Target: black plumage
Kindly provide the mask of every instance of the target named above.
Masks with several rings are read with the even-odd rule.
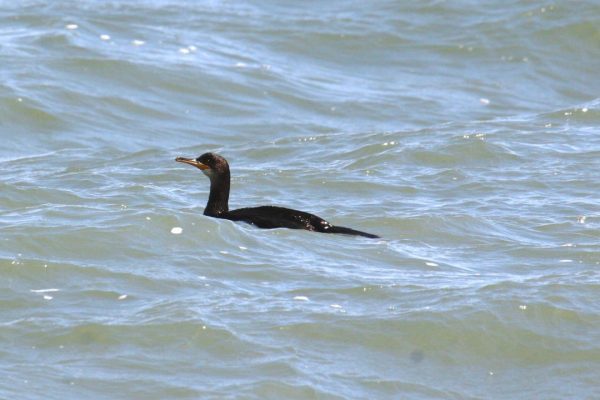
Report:
[[[192,165],[200,169],[209,177],[211,184],[209,198],[203,215],[235,221],[242,221],[264,229],[279,228],[301,229],[326,233],[337,233],[361,236],[372,238],[378,238],[378,236],[349,228],[336,226],[313,214],[293,209],[273,206],[263,206],[237,209],[229,211],[228,204],[230,188],[230,172],[228,162],[219,155],[212,153],[206,153],[195,159],[180,157],[176,158],[176,161]]]

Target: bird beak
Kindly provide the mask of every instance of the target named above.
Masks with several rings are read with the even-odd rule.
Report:
[[[177,157],[174,161],[185,163],[196,167],[200,169],[201,170],[205,170],[210,168],[210,167],[204,164],[197,161],[198,160],[182,157]]]

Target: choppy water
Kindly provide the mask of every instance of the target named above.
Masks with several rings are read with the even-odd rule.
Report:
[[[0,5],[0,288],[0,398],[91,399],[241,398],[272,399],[414,398],[465,399],[600,398],[600,172],[600,8],[596,1],[558,2],[517,1],[327,2],[192,2],[168,0],[128,2],[19,1]],[[228,158],[233,169],[232,208],[271,203],[313,212],[335,223],[382,235],[380,240],[286,230],[263,230],[202,216],[209,181],[196,170],[174,162],[176,156],[195,156],[213,150]]]

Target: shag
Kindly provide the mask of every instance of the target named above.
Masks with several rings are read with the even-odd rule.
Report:
[[[228,205],[230,186],[230,170],[227,161],[220,155],[208,152],[196,158],[177,157],[175,161],[185,163],[197,167],[210,179],[210,192],[204,215],[212,217],[245,222],[264,229],[281,228],[301,229],[325,233],[335,233],[362,236],[370,238],[379,238],[379,236],[345,227],[335,226],[314,214],[287,208],[272,206],[263,206],[237,209],[230,211]]]

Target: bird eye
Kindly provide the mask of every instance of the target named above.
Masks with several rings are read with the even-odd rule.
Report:
[[[212,157],[205,155],[203,155],[199,157],[195,160],[205,165],[212,165],[213,160]]]
[[[216,162],[216,160],[214,156],[210,153],[207,153],[203,154],[196,159],[196,161],[208,166],[212,167]]]

